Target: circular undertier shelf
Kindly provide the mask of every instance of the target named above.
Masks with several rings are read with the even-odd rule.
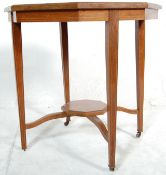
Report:
[[[68,114],[66,115],[73,116],[86,116],[84,117],[92,116],[103,115],[106,111],[107,113],[107,106],[104,102],[100,101],[92,100],[78,100],[76,101],[72,101],[64,105],[63,105],[61,109],[65,112]]]

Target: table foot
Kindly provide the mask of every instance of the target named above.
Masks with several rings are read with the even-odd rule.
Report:
[[[138,130],[136,136],[137,138],[141,137],[141,132],[139,131]]]
[[[109,166],[109,170],[112,171],[116,170],[115,169],[115,167],[113,167]]]

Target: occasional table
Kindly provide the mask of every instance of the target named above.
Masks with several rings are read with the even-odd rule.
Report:
[[[105,139],[108,143],[108,165],[110,170],[114,170],[115,166],[116,135],[116,121],[117,111],[121,111],[133,114],[137,114],[137,132],[136,137],[140,137],[143,130],[143,112],[144,90],[144,74],[145,52],[145,20],[158,18],[158,10],[162,7],[158,5],[144,2],[71,2],[67,3],[34,4],[18,5],[12,5],[4,10],[8,12],[12,27],[13,47],[15,66],[19,114],[22,150],[26,150],[27,146],[26,141],[26,130],[37,126],[49,120],[60,118],[66,118],[65,126],[68,126],[71,116],[75,116],[86,117],[95,124]],[[59,22],[60,26],[61,47],[63,72],[64,89],[65,103],[62,107],[62,111],[46,115],[36,121],[29,123],[25,122],[24,86],[23,73],[22,44],[21,27],[22,22]],[[106,68],[106,80],[107,104],[100,101],[86,100],[70,101],[69,69],[68,38],[68,29],[67,22],[78,22],[80,21],[105,21],[105,34]],[[137,102],[137,109],[130,109],[123,107],[117,105],[117,90],[118,68],[118,46],[119,24],[119,20],[135,20],[135,33],[136,55],[136,68]],[[105,113],[107,111],[107,128],[104,124],[97,116]]]

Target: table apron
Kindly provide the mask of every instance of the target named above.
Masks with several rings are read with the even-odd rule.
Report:
[[[109,11],[111,10],[64,10],[54,11],[48,10],[46,11],[16,11],[9,13],[9,19],[13,18],[13,22],[17,23],[24,22],[68,22],[87,21],[107,21],[110,19],[109,15]],[[158,10],[150,9],[121,9],[123,10],[118,10],[119,16],[119,20],[139,20],[152,19],[156,19],[158,16]]]

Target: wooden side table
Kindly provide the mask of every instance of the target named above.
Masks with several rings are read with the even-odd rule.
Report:
[[[13,49],[14,53],[15,66],[17,89],[19,113],[21,137],[22,149],[26,150],[27,147],[26,142],[26,130],[37,126],[49,120],[66,117],[65,125],[68,125],[71,116],[77,116],[86,117],[97,126],[103,136],[108,143],[108,148],[109,166],[110,170],[114,170],[115,166],[116,133],[116,119],[117,111],[121,111],[133,114],[137,114],[137,132],[136,136],[139,138],[143,129],[143,112],[144,90],[144,71],[145,49],[145,19],[154,19],[158,17],[158,10],[162,7],[158,5],[144,2],[136,3],[138,2],[130,2],[126,3],[116,2],[74,2],[72,3],[64,3],[42,4],[14,5],[5,9],[5,11],[9,13],[9,18],[12,24]],[[24,88],[23,73],[22,47],[21,24],[22,22],[60,22],[60,27],[62,56],[63,74],[64,84],[65,104],[62,108],[62,112],[55,113],[46,115],[38,120],[30,123],[25,122]],[[74,101],[70,101],[69,81],[68,38],[68,33],[67,22],[73,21],[105,21],[105,31],[106,53],[106,71],[107,93],[107,105],[100,101],[86,100]],[[136,53],[136,68],[137,90],[137,109],[128,109],[123,107],[117,106],[117,89],[118,67],[118,44],[119,22],[121,20],[135,20],[135,31]],[[108,119],[107,124],[108,122],[107,128],[97,116],[105,113],[107,112]]]

